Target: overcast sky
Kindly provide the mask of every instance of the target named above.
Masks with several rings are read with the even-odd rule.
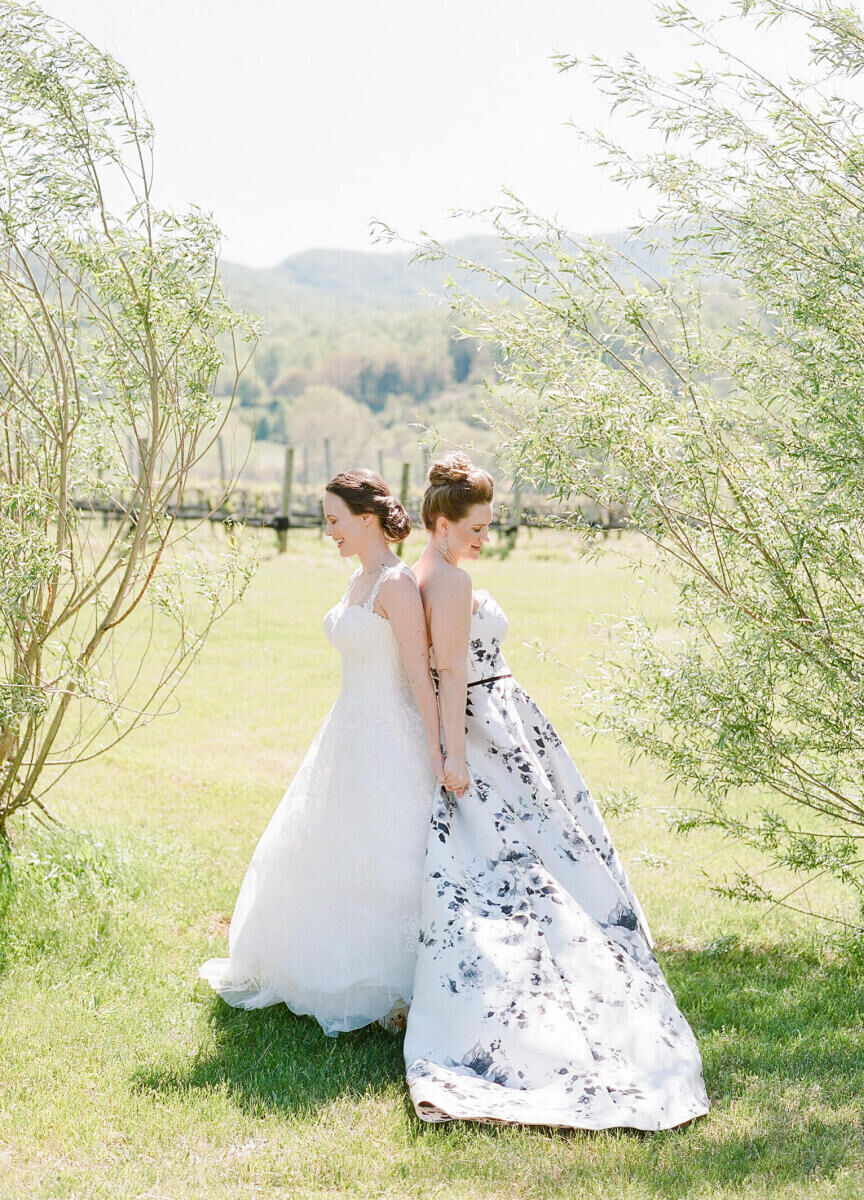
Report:
[[[482,228],[477,222],[447,219],[449,211],[493,204],[507,186],[536,208],[585,233],[619,229],[651,209],[647,196],[607,183],[594,150],[580,143],[568,120],[588,128],[608,124],[606,104],[587,79],[557,72],[549,57],[556,52],[617,56],[629,49],[666,70],[688,64],[696,54],[685,42],[656,25],[649,0],[352,0],[155,0],[134,6],[119,0],[41,0],[45,9],[115,55],[130,71],[156,128],[157,198],[176,208],[193,201],[213,211],[226,236],[224,257],[252,265],[273,265],[292,252],[314,247],[370,248],[369,221],[380,218],[409,235],[421,229],[445,238]]]

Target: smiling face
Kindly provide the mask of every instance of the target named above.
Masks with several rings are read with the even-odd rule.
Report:
[[[438,532],[446,534],[448,549],[448,557],[455,561],[462,559],[478,559],[483,545],[489,542],[489,528],[492,518],[492,506],[488,503],[479,503],[471,506],[466,515],[458,521],[449,521],[443,517],[438,518]]]
[[[341,556],[348,557],[357,553],[367,537],[369,524],[374,518],[369,514],[354,514],[340,496],[324,491],[323,508],[326,525],[326,535],[332,538],[339,549]]]

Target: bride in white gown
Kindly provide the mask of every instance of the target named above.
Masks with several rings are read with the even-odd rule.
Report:
[[[356,469],[336,476],[327,486],[323,506],[328,532],[344,557],[358,555],[360,562],[342,599],[324,617],[324,630],[342,658],[343,687],[259,842],[242,884],[230,925],[229,957],[208,960],[199,973],[231,1006],[256,1009],[284,1001],[297,1014],[312,1014],[329,1035],[379,1021],[394,1021],[411,1000],[425,848],[431,808],[441,770],[437,704],[429,669],[425,620],[416,581],[389,546],[408,535],[411,521],[377,474]]]

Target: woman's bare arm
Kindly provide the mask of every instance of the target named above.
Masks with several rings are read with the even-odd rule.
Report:
[[[467,689],[467,664],[473,596],[470,576],[458,569],[430,583],[427,592],[427,608],[429,627],[439,680],[438,697],[445,749],[444,780],[446,786],[459,796],[467,789],[468,775],[465,759],[465,720]]]
[[[438,706],[434,686],[430,675],[426,621],[419,589],[413,579],[403,571],[385,580],[380,590],[377,605],[390,622],[396,641],[401,661],[423,724],[432,764],[439,782],[443,782]]]

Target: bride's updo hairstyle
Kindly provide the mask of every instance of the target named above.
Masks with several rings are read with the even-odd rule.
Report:
[[[430,465],[422,508],[423,527],[434,533],[438,517],[442,516],[455,523],[465,517],[472,506],[492,502],[494,483],[490,473],[475,465],[464,453],[455,452],[434,460]]]
[[[377,473],[363,468],[358,468],[335,475],[327,484],[325,490],[343,500],[351,512],[357,515],[372,514],[377,518],[387,541],[400,542],[407,537],[411,529],[411,522],[407,512]]]

